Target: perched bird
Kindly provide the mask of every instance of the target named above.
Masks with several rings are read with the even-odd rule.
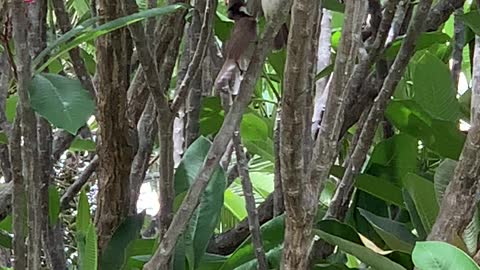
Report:
[[[264,16],[267,21],[271,21],[272,19],[275,15],[280,6],[280,1],[278,0],[261,0],[261,4]],[[281,26],[281,27],[273,42],[273,50],[281,50],[282,48],[286,46],[288,39],[288,28],[286,23]]]
[[[245,4],[242,0],[230,0],[228,3],[228,17],[235,21],[234,26],[229,39],[226,44],[224,58],[225,56],[225,61],[215,81],[215,88],[220,90],[228,87],[233,77],[235,76],[235,82],[232,93],[237,96],[240,85],[240,83],[243,78],[243,73],[248,67],[253,51],[253,44],[256,40],[257,34],[257,22],[255,18],[248,13]]]

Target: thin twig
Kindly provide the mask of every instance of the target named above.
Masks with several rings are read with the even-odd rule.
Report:
[[[99,158],[96,154],[94,157],[84,170],[78,177],[74,182],[74,183],[70,185],[62,196],[60,200],[60,206],[62,210],[63,210],[67,209],[69,204],[73,199],[80,191],[90,178],[95,171],[98,166],[99,162]]]
[[[180,108],[184,102],[187,96],[190,85],[194,77],[201,71],[200,67],[205,55],[208,43],[210,39],[212,33],[213,21],[216,8],[216,1],[208,0],[206,4],[204,13],[203,17],[203,21],[200,34],[200,37],[196,46],[195,52],[193,55],[184,78],[179,86],[179,89],[176,91],[177,95],[174,99],[171,107],[171,111],[175,114]]]
[[[462,68],[463,53],[463,49],[465,45],[465,27],[463,21],[460,17],[463,13],[463,8],[459,8],[454,13],[454,38],[452,55],[451,60],[452,61],[451,66],[451,73],[454,84],[454,89],[458,89],[458,84],[459,78]]]
[[[251,235],[252,243],[254,247],[254,252],[257,259],[257,270],[265,270],[269,269],[265,253],[262,242],[260,231],[260,227],[257,210],[253,193],[253,189],[248,169],[248,160],[242,146],[240,134],[239,130],[236,130],[233,135],[232,139],[237,159],[237,167],[241,180],[243,192],[245,200],[248,219],[249,229]],[[222,97],[222,104],[226,112],[228,112],[230,107],[231,97],[229,93],[225,92],[220,94]]]

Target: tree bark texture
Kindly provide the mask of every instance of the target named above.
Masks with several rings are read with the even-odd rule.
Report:
[[[99,126],[97,149],[97,153],[99,157],[99,166],[97,170],[99,182],[99,191],[97,201],[98,206],[95,219],[98,232],[98,244],[100,251],[105,247],[114,231],[128,214],[130,193],[129,184],[130,169],[133,158],[133,148],[129,139],[129,123],[127,116],[127,91],[129,82],[128,71],[127,46],[126,41],[127,29],[120,29],[100,37],[96,40],[97,74],[97,101],[98,115],[97,119]],[[97,13],[104,17],[100,23],[105,23],[119,17],[123,16],[122,1],[100,0],[97,4]]]

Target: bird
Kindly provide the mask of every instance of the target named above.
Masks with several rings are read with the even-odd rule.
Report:
[[[235,81],[232,92],[233,95],[237,95],[239,90],[241,80],[243,79],[243,74],[246,70],[249,64],[253,51],[253,44],[255,43],[257,36],[257,22],[256,18],[250,15],[247,10],[245,2],[242,0],[229,0],[228,5],[227,16],[235,22],[229,39],[226,44],[224,53],[225,59],[224,63],[215,81],[215,88],[221,90],[226,89],[234,76],[235,76]]]

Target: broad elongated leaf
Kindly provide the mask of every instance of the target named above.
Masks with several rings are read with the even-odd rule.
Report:
[[[424,32],[418,37],[416,44],[415,51],[419,51],[430,47],[435,44],[445,44],[451,40],[447,34],[439,32]],[[402,38],[398,38],[386,52],[386,56],[389,58],[394,58],[400,49],[403,42],[404,37],[400,37]]]
[[[413,100],[393,100],[389,105],[386,111],[386,116],[390,122],[402,131],[422,141],[425,146],[443,156],[457,161],[465,141],[465,135],[459,131],[456,123],[442,120],[434,119],[427,113]]]
[[[78,129],[85,124],[88,119],[92,114],[94,110],[94,103],[89,93],[84,89],[79,81],[61,76],[56,74],[40,74],[33,77],[29,90],[30,98],[33,109],[38,113],[44,117],[51,123],[57,127],[62,128],[75,135]]]
[[[414,202],[408,191],[404,188],[402,191],[403,196],[405,203],[405,205],[408,211],[413,225],[417,232],[418,237],[422,240],[426,239],[427,235],[427,233],[418,213]]]
[[[466,254],[461,250],[456,247],[444,242],[430,241],[425,242],[417,242],[412,255],[415,266],[423,270],[436,270],[440,269],[445,270],[455,270],[459,269],[470,270],[476,270],[480,269],[478,265]]]
[[[362,216],[372,225],[375,230],[390,248],[394,250],[397,250],[409,253],[413,250],[415,244],[416,238],[405,226],[404,224],[388,219],[383,217],[377,216],[363,209],[359,209]]]
[[[97,237],[95,228],[94,224],[91,223],[89,226],[87,236],[86,234],[85,252],[83,257],[82,255],[82,269],[87,269],[96,270],[98,266],[98,250]]]
[[[363,262],[372,267],[376,269],[384,269],[407,270],[404,267],[396,263],[366,247],[357,243],[353,242],[321,230],[315,229],[314,233],[319,236],[324,240],[333,245],[336,245],[341,250],[348,253],[353,255]]]
[[[469,12],[461,15],[455,15],[457,16],[462,20],[463,20],[466,25],[476,33],[474,34],[480,35],[480,14],[478,10],[473,10]]]
[[[11,249],[12,247],[13,240],[12,236],[11,236],[6,232],[2,230],[0,230],[0,247],[2,247],[7,249]]]
[[[60,212],[60,196],[58,191],[56,187],[54,186],[50,186],[48,190],[49,199],[48,203],[49,209],[49,221],[52,226],[56,224],[58,220],[58,216]]]
[[[87,196],[84,190],[82,190],[79,196],[79,200],[77,208],[78,214],[77,212],[76,221],[76,229],[77,233],[81,233],[85,236],[87,235],[91,221],[90,212],[90,207],[89,205]]]
[[[39,68],[35,71],[38,73],[42,71],[55,60],[65,53],[83,43],[97,38],[100,36],[129,25],[151,17],[169,14],[187,6],[183,4],[175,4],[168,6],[146,10],[110,21],[92,29],[87,29],[83,32],[84,28],[75,28],[65,34],[68,38],[61,37],[61,42],[57,42],[55,46],[51,46],[42,51],[39,56],[43,57],[43,56],[48,54],[56,47],[72,37],[76,36],[73,40],[63,45],[58,52],[50,56],[48,60]],[[34,61],[34,63],[40,63],[42,58],[38,57]],[[90,20],[87,27],[93,24]],[[95,18],[92,18],[93,21]]]
[[[285,227],[284,222],[284,215],[282,215],[274,218],[261,226],[261,236],[265,252],[268,252],[272,249],[274,249],[283,243],[284,231]],[[254,259],[255,257],[254,252],[254,248],[251,242],[251,237],[248,237],[230,256],[219,270],[225,270],[234,269]]]
[[[247,148],[250,153],[258,155],[269,161],[274,162],[273,145],[273,121],[267,118],[262,117],[257,113],[250,109],[243,117],[240,127],[241,136],[243,144]]]
[[[200,203],[194,215],[191,219],[188,227],[183,236],[182,243],[176,246],[176,255],[183,253],[187,260],[189,269],[195,268],[199,263],[206,249],[206,247],[212,235],[217,224],[221,209],[223,205],[223,198],[226,182],[224,171],[218,166],[212,175],[211,179],[206,189],[201,198]],[[192,184],[204,162],[207,154],[212,143],[204,137],[200,137],[194,142],[193,142],[187,150],[175,174],[175,189],[177,195],[187,190],[190,185]],[[180,267],[184,264],[181,259],[176,261],[176,266]]]
[[[140,237],[140,231],[142,227],[145,215],[145,211],[141,213],[133,216],[128,216],[116,230],[104,251],[102,252],[102,256],[100,262],[100,268],[107,270],[113,270],[122,269],[127,262],[127,248],[132,242]]]
[[[460,106],[456,98],[456,88],[454,87],[448,66],[434,55],[428,52],[419,52],[412,64],[415,66],[412,79],[413,87],[413,99],[428,113],[434,118],[437,119],[452,122],[456,122],[460,115]],[[433,76],[435,79],[431,80]]]
[[[368,174],[373,175],[396,182],[400,187],[401,183],[401,180],[406,173],[415,172],[417,165],[417,141],[414,137],[404,134],[397,134],[383,141],[376,145],[369,160],[368,167],[366,171]]]
[[[355,186],[359,189],[370,194],[387,202],[391,203],[400,207],[405,207],[404,204],[401,188],[393,183],[385,179],[367,174],[360,174],[356,179]]]
[[[439,209],[438,203],[437,203],[435,195],[434,187],[433,183],[424,178],[414,174],[408,174],[403,178],[404,185],[406,189],[412,198],[419,216],[425,229],[426,229],[429,233],[436,219]]]
[[[96,144],[94,141],[86,139],[75,138],[70,147],[69,150],[74,151],[87,151],[94,152],[96,149]]]
[[[229,189],[226,189],[224,195],[224,204],[225,208],[229,210],[237,219],[237,220],[241,220],[245,218],[247,214],[245,207],[245,199],[242,197],[236,194]]]
[[[444,159],[446,160],[442,161],[435,171],[434,180],[434,184],[435,192],[438,204],[440,205],[443,199],[443,195],[447,186],[454,176],[454,171],[457,165],[457,161],[449,159]]]

